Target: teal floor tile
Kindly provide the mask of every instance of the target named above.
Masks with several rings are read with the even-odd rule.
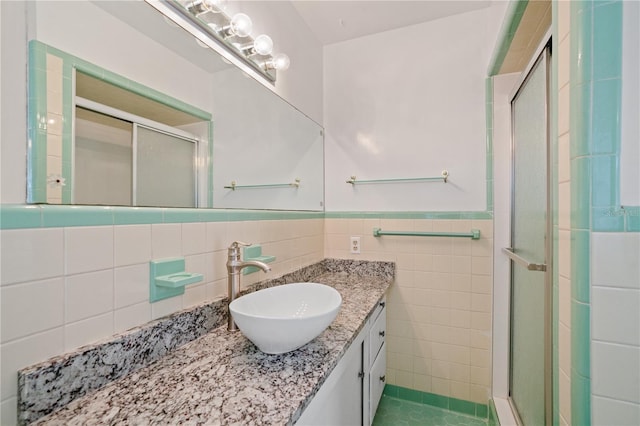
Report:
[[[373,423],[374,426],[483,426],[487,426],[487,421],[479,418],[449,411],[441,408],[399,399],[391,397],[387,395],[383,395],[380,401]]]

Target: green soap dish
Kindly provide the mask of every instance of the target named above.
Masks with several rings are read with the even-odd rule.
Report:
[[[203,280],[203,274],[186,272],[185,269],[185,262],[184,258],[172,258],[170,259],[163,259],[150,262],[150,277],[149,281],[150,289],[150,302],[154,302],[168,298],[177,296],[184,294],[186,285],[192,284]]]
[[[172,288],[176,288],[183,287],[189,284],[195,283],[203,280],[203,275],[198,273],[191,273],[184,272],[180,273],[173,274],[156,277],[155,280],[157,286]]]
[[[272,256],[262,255],[262,249],[261,245],[253,245],[248,247],[243,248],[243,260],[247,261],[251,260],[255,260],[260,261],[264,263],[270,263],[275,261],[276,257]],[[253,266],[251,266],[243,269],[241,274],[246,275],[259,271],[259,269]]]

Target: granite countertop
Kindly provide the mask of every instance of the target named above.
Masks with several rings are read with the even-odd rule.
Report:
[[[286,354],[270,355],[261,352],[239,332],[228,332],[224,326],[217,328],[164,356],[157,361],[72,402],[55,412],[39,419],[33,424],[63,425],[122,424],[227,424],[262,425],[294,424],[364,325],[392,282],[389,276],[324,271],[312,280],[337,288],[344,300],[337,318],[320,336],[298,350]]]

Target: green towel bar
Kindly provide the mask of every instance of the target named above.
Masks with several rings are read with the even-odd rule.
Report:
[[[474,240],[480,239],[480,230],[476,229],[472,229],[471,232],[467,233],[441,232],[423,232],[401,231],[384,231],[380,228],[373,228],[373,237],[379,237],[384,235],[393,236],[409,236],[432,237],[457,237],[470,238]]]

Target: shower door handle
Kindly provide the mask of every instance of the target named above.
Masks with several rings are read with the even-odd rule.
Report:
[[[516,263],[524,267],[528,270],[533,271],[546,271],[547,265],[543,263],[541,264],[529,262],[529,261],[518,255],[514,252],[512,248],[502,248],[502,251],[512,260]]]

